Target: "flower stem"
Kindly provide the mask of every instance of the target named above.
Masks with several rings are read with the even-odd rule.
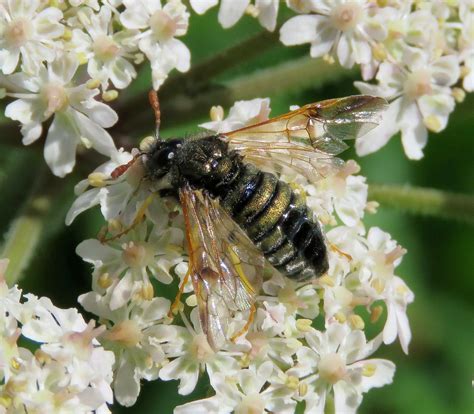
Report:
[[[49,193],[51,188],[50,184],[47,178],[47,167],[43,164],[39,169],[35,185],[30,197],[16,219],[14,219],[8,232],[5,237],[5,242],[2,247],[1,255],[0,257],[9,258],[10,262],[6,274],[7,283],[11,285],[17,282],[21,277],[23,272],[26,268],[37,249],[45,226],[46,217],[52,206],[52,201]]]
[[[389,185],[369,184],[369,199],[379,202],[382,206],[393,207],[414,214],[452,219],[470,224],[474,224],[474,196],[454,193],[428,188],[393,185]]]
[[[296,91],[311,87],[317,87],[345,76],[351,76],[352,72],[335,65],[330,65],[322,60],[317,60],[304,57],[292,61],[261,70],[251,74],[234,79],[223,84],[210,86],[206,92],[197,95],[189,94],[175,94],[169,99],[164,99],[161,94],[162,114],[163,123],[166,127],[191,121],[197,118],[206,116],[211,106],[219,104],[225,107],[232,105],[238,99],[250,99],[256,97],[273,96],[290,91]],[[147,104],[139,107],[130,106],[124,121],[116,129],[118,135],[127,136],[131,134],[138,136],[149,131],[152,125],[152,113],[144,96],[141,101]]]

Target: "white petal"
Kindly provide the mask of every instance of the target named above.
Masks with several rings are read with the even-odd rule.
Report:
[[[362,64],[366,64],[370,63],[372,55],[371,48],[368,42],[354,38],[350,40],[352,50],[352,54],[356,63]]]
[[[343,67],[347,68],[351,68],[354,64],[354,60],[353,51],[351,45],[351,40],[347,34],[343,33],[340,38],[337,47],[337,55],[340,63]]]
[[[362,389],[362,392],[366,392],[373,388],[377,388],[392,383],[395,370],[395,364],[389,360],[381,359],[370,359],[368,360],[362,361],[352,364],[350,368],[363,368],[367,364],[375,366],[375,370],[372,376],[366,376],[362,375],[362,381],[360,385]]]
[[[177,39],[172,39],[167,42],[166,46],[170,48],[176,60],[176,64],[175,65],[177,70],[181,72],[185,72],[189,70],[190,66],[190,61],[191,57],[190,52],[186,45],[181,41]]]
[[[20,49],[9,50],[5,49],[0,51],[0,67],[4,74],[10,74],[14,72],[18,64],[20,55]]]
[[[103,194],[106,190],[105,188],[101,189],[93,188],[81,194],[74,202],[67,213],[65,221],[66,225],[70,225],[79,214],[85,211],[98,204],[103,196]]]
[[[322,16],[306,15],[301,16],[297,16],[290,19],[284,23],[280,30],[280,41],[287,46],[316,42],[318,38],[317,30],[318,24],[322,24],[328,19]]]
[[[72,171],[75,164],[75,159],[76,149],[79,141],[78,128],[68,111],[55,114],[54,120],[49,129],[44,148],[44,158],[54,174],[60,177],[63,177]]]
[[[356,391],[355,387],[351,384],[344,381],[339,381],[338,383],[334,384],[333,388],[334,394],[334,405],[336,413],[355,414],[358,407],[362,401],[362,395]]]
[[[99,126],[104,128],[108,128],[114,125],[118,121],[118,116],[116,112],[108,105],[104,103],[99,102],[92,98],[85,100],[81,105],[76,106],[77,110],[85,114],[93,122]]]
[[[113,248],[103,243],[96,239],[88,239],[80,243],[76,248],[76,254],[80,256],[83,260],[94,265],[96,267],[100,267],[105,263],[112,262],[120,256],[120,252]]]
[[[42,124],[40,123],[31,122],[31,123],[23,125],[21,128],[21,132],[23,136],[22,143],[25,145],[29,145],[34,142],[41,136],[43,129]]]
[[[203,14],[208,10],[218,4],[218,0],[190,0],[191,7],[193,8],[195,12],[199,14]]]
[[[279,0],[273,0],[269,2],[268,0],[256,0],[256,6],[259,11],[258,19],[261,25],[265,28],[270,31],[274,30],[276,26],[279,4]]]
[[[33,109],[33,101],[31,100],[17,99],[6,106],[5,111],[5,116],[13,120],[19,121],[23,124],[27,124],[32,121]]]
[[[144,4],[140,1],[134,0],[124,1],[125,6],[127,7],[125,11],[121,13],[120,18],[121,23],[128,29],[143,29],[147,27],[150,16],[150,14],[147,9],[146,4]]]
[[[459,60],[458,56],[454,55],[450,55],[448,56],[443,56],[436,61],[432,65],[433,77],[438,85],[443,86],[450,86],[456,83],[459,78],[460,74],[460,69]]]
[[[113,289],[113,295],[111,295],[110,305],[110,309],[113,311],[125,306],[132,296],[134,284],[132,276],[128,271]]]
[[[317,32],[316,39],[312,41],[310,52],[311,57],[319,57],[329,53],[337,37],[338,32],[329,23],[323,22],[318,26]]]
[[[415,103],[412,103],[405,107],[402,113],[401,123],[402,137],[402,143],[406,154],[408,158],[416,160],[423,158],[423,153],[422,149],[426,146],[428,136],[428,132],[422,120],[421,114],[418,109]]]
[[[408,354],[408,346],[411,340],[412,336],[408,318],[405,310],[400,307],[396,307],[395,310],[396,314],[397,324],[398,335],[400,342],[402,348],[405,354]]]
[[[48,7],[36,15],[35,20],[35,28],[38,35],[50,38],[56,38],[62,36],[64,32],[64,26],[58,22],[63,18],[63,14],[58,8],[54,7]]]
[[[92,121],[85,115],[75,110],[71,110],[72,115],[80,132],[81,136],[87,138],[91,143],[93,148],[100,153],[110,157],[117,152],[115,145],[111,136],[101,127]]]
[[[386,145],[390,138],[397,132],[397,128],[399,128],[399,116],[403,101],[401,97],[390,103],[388,108],[384,113],[382,122],[375,128],[356,140],[356,151],[359,156],[363,156],[374,152]]]
[[[127,87],[130,83],[136,76],[136,72],[134,66],[129,62],[125,59],[121,58],[116,60],[115,64],[114,64],[110,73],[110,78],[115,87],[119,89],[123,89]]]
[[[439,132],[445,128],[448,122],[449,114],[455,109],[455,100],[451,95],[443,94],[437,94],[435,95],[427,95],[421,96],[418,100],[418,106],[423,116],[424,120],[434,119],[436,122],[431,121],[430,131]]]
[[[234,25],[243,15],[246,9],[250,3],[250,0],[221,0],[221,3],[218,15],[218,20],[223,28],[228,28]]]
[[[189,403],[175,407],[173,414],[209,414],[214,413],[219,414],[232,413],[232,408],[225,408],[220,400],[216,396],[205,399],[193,401]]]
[[[392,303],[387,303],[387,317],[383,331],[383,342],[386,344],[391,344],[396,340],[397,336],[397,331],[398,329],[397,324],[396,305]]]
[[[114,387],[114,393],[115,397],[120,404],[124,406],[132,406],[136,402],[140,389],[140,384],[135,374],[135,369],[131,361],[126,360],[122,362],[117,371],[115,376]]]
[[[49,71],[51,75],[61,81],[65,86],[71,81],[75,74],[79,66],[79,62],[75,54],[71,53],[65,53],[61,58],[57,59],[52,62],[49,67]]]

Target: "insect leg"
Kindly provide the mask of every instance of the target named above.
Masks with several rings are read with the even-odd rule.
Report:
[[[254,319],[256,311],[256,309],[255,304],[252,304],[249,310],[249,316],[247,321],[243,328],[237,332],[230,338],[233,342],[239,337],[247,332]]]
[[[99,239],[103,243],[115,240],[126,234],[134,228],[139,224],[140,224],[144,217],[147,209],[153,200],[155,193],[151,193],[145,200],[138,211],[131,225],[119,233],[107,238],[104,233]]]
[[[181,302],[181,297],[184,291],[185,286],[187,283],[190,277],[191,273],[191,266],[189,266],[187,272],[180,285],[179,290],[168,312],[168,317],[172,318],[177,312],[179,310],[179,306]]]
[[[350,261],[352,261],[352,256],[347,253],[346,253],[341,250],[335,245],[331,243],[328,243],[331,250],[335,252],[344,257]]]

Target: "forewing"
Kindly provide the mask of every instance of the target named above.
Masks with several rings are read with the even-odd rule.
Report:
[[[257,249],[240,228],[227,214],[220,206],[217,201],[213,200],[205,194],[186,185],[180,191],[180,198],[186,225],[186,233],[190,260],[191,276],[197,300],[202,329],[207,336],[210,345],[215,349],[219,349],[227,339],[227,331],[229,320],[236,311],[250,309],[261,286],[264,262],[264,258],[261,252]]]
[[[387,108],[387,102],[382,98],[363,95],[359,95],[338,99],[333,99],[307,105],[288,113],[261,123],[223,134],[228,140],[230,147],[242,153],[247,159],[265,169],[279,170],[283,167],[288,167],[304,175],[312,181],[325,177],[335,172],[343,165],[342,161],[333,157],[348,148],[344,140],[357,138],[363,135],[376,126],[381,121],[381,113]]]

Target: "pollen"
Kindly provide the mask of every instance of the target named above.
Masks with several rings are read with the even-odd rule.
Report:
[[[286,380],[285,383],[287,387],[291,389],[296,391],[298,389],[299,385],[299,378],[295,376],[289,375]]]
[[[106,102],[110,102],[116,99],[118,99],[117,98],[119,94],[117,90],[114,90],[112,89],[107,91],[102,94],[102,99]]]
[[[142,287],[140,291],[140,298],[147,301],[152,300],[154,296],[154,288],[151,282],[147,281],[145,282],[144,282]]]
[[[148,136],[144,138],[143,138],[140,143],[139,146],[140,150],[145,152],[150,150],[156,139],[152,136]]]
[[[366,377],[372,377],[375,373],[377,368],[375,364],[369,363],[365,363],[362,370],[362,375]]]
[[[466,94],[466,93],[462,88],[454,87],[452,90],[452,95],[456,101],[456,102],[461,103],[465,100]]]
[[[224,110],[222,106],[218,105],[216,106],[212,106],[210,110],[210,116],[211,120],[215,122],[222,121],[224,117]]]
[[[102,187],[106,185],[106,181],[107,177],[108,176],[103,173],[99,172],[94,172],[90,174],[89,173],[88,179],[89,185],[93,187]]]
[[[296,322],[296,327],[299,331],[304,332],[309,332],[311,329],[312,324],[312,320],[308,319],[298,319]]]
[[[365,324],[363,320],[359,315],[354,314],[349,316],[349,322],[352,328],[358,330],[363,330],[365,326]]]
[[[423,121],[426,127],[431,131],[436,132],[440,132],[442,128],[442,125],[438,117],[434,115],[428,115],[430,116],[424,118]]]
[[[96,79],[89,79],[86,83],[86,87],[89,89],[95,89],[99,87],[101,83],[100,80]]]
[[[106,289],[112,285],[113,281],[108,272],[101,274],[98,279],[98,284],[101,288]]]
[[[380,305],[376,305],[378,306],[374,306],[371,311],[370,320],[372,323],[376,323],[379,319],[383,312],[383,307]]]

